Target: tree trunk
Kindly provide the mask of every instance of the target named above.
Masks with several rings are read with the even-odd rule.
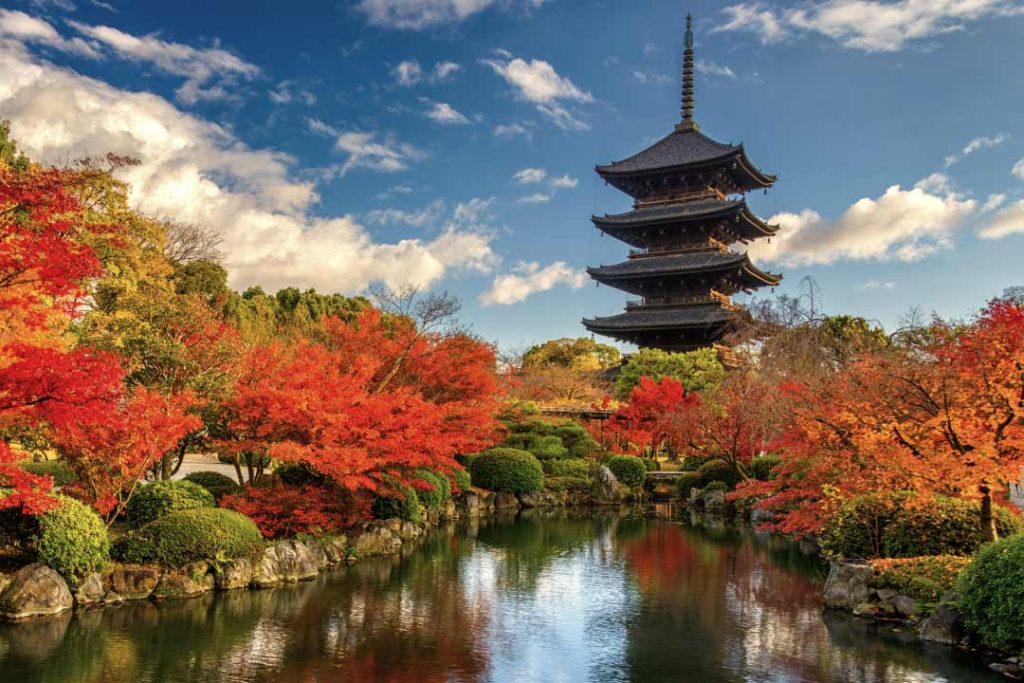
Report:
[[[160,475],[159,480],[170,480],[173,474],[172,465],[172,456],[166,454],[161,460]]]
[[[987,485],[983,484],[979,486],[979,490],[982,495],[980,518],[980,522],[982,534],[986,542],[989,542],[998,540],[998,534],[993,513],[993,506],[990,488]]]
[[[245,483],[240,464],[240,456],[236,454],[233,460],[233,464],[236,474],[238,481],[239,486],[244,486]]]

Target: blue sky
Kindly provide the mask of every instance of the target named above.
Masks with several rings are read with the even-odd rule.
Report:
[[[465,300],[464,317],[480,335],[506,346],[584,334],[580,317],[617,314],[628,296],[587,281],[584,266],[621,261],[629,248],[594,231],[589,215],[629,210],[629,199],[598,181],[592,166],[630,155],[671,130],[678,119],[682,32],[687,10],[695,16],[698,68],[696,116],[704,132],[721,141],[744,142],[752,161],[780,178],[775,188],[750,198],[756,211],[784,226],[777,240],[751,249],[757,264],[786,276],[778,292],[796,294],[805,275],[822,288],[827,312],[859,314],[891,327],[912,305],[947,316],[967,315],[1005,287],[1024,284],[1024,73],[1017,67],[1024,51],[1024,3],[1016,0],[927,1],[833,0],[815,3],[520,0],[378,0],[283,3],[133,3],[122,0],[37,0],[5,3],[0,12],[0,113],[32,156],[56,162],[109,151],[137,156],[144,164],[125,173],[135,204],[151,214],[208,224],[223,235],[232,285],[299,286],[356,294],[374,281],[448,290]]]

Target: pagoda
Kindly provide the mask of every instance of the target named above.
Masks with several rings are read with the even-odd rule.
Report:
[[[779,227],[766,224],[749,209],[744,198],[746,192],[770,187],[777,179],[759,170],[749,160],[742,145],[724,144],[703,135],[693,116],[694,105],[692,20],[688,14],[685,38],[681,122],[665,137],[635,155],[595,169],[603,180],[635,199],[632,212],[591,218],[597,229],[633,247],[626,262],[586,269],[594,280],[642,298],[627,303],[623,314],[582,320],[588,331],[640,346],[675,351],[685,351],[716,344],[747,312],[731,300],[732,295],[778,284],[782,276],[762,271],[752,264],[746,253],[734,252],[729,246],[774,235]]]

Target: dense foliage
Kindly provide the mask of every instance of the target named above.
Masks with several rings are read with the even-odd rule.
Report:
[[[262,547],[263,538],[254,522],[236,511],[216,508],[202,508],[172,512],[155,520],[119,539],[114,543],[111,553],[115,560],[128,563],[154,563],[170,567],[178,567],[193,562],[223,558],[234,558],[252,555]]]
[[[658,383],[664,378],[670,378],[680,383],[686,392],[702,392],[719,387],[725,376],[725,371],[713,349],[708,348],[682,353],[675,353],[654,349],[644,348],[631,355],[628,361],[621,369],[615,382],[614,391],[616,397],[623,400],[628,399],[642,377],[646,377]]]
[[[1019,650],[1024,644],[1024,535],[1019,535],[985,546],[962,573],[958,582],[959,604],[966,627],[972,632],[978,634],[985,645],[1005,650]]]
[[[584,478],[589,478],[593,466],[590,460],[576,458],[571,459],[549,460],[542,462],[542,467],[544,472],[547,477],[559,477],[566,476]]]
[[[213,496],[215,500],[219,500],[223,495],[236,492],[239,488],[239,484],[231,478],[218,472],[208,471],[193,472],[185,476],[184,480],[200,486],[209,492]]]
[[[970,558],[954,555],[941,555],[937,556],[910,557],[895,559],[888,558],[872,560],[871,565],[875,572],[872,585],[878,588],[892,588],[921,602],[932,603],[937,602],[955,586],[959,575],[970,562]]]
[[[642,459],[634,456],[622,455],[613,455],[606,461],[606,465],[620,483],[630,488],[637,488],[643,485],[646,478],[647,469]]]
[[[415,471],[411,484],[416,491],[416,497],[425,508],[439,512],[451,498],[451,482],[446,475],[424,469]]]
[[[52,478],[54,486],[61,487],[73,483],[76,478],[75,472],[66,462],[59,460],[43,460],[45,461],[24,462],[19,465],[25,471],[38,476],[48,476]]]
[[[216,502],[212,493],[198,484],[184,481],[161,481],[141,486],[138,492],[129,501],[126,511],[126,519],[131,526],[139,527],[172,512],[215,506]]]
[[[473,481],[475,485],[483,488],[517,494],[535,492],[542,488],[544,477],[542,467],[538,459],[529,452],[510,448],[494,448],[479,454],[473,461],[471,471]]]
[[[237,492],[224,495],[219,502],[221,507],[237,511],[253,520],[264,537],[270,539],[289,538],[301,534],[320,534],[343,530],[370,516],[370,500],[368,495],[325,485],[307,484],[290,486],[275,482],[252,486],[246,486]]]
[[[405,521],[420,522],[423,518],[423,507],[420,503],[416,489],[412,486],[399,483],[392,483],[390,491],[380,494],[374,498],[372,505],[372,512],[375,519],[390,519],[397,518]]]

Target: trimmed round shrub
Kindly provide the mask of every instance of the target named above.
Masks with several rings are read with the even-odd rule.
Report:
[[[704,486],[704,491],[707,492],[716,491],[725,492],[729,490],[729,486],[725,482],[719,481],[713,481]]]
[[[402,484],[396,484],[392,493],[381,495],[374,499],[372,506],[372,512],[375,519],[390,519],[397,518],[406,521],[418,522],[422,520],[422,508],[416,491],[413,487]]]
[[[961,574],[958,581],[959,605],[967,629],[979,636],[984,644],[995,649],[1019,651],[1024,643],[1024,535],[1018,535],[985,546]]]
[[[543,471],[540,461],[530,453],[525,451],[507,448],[494,448],[479,454],[472,464],[471,473],[474,484],[482,488],[519,494],[539,491],[543,484]]]
[[[472,486],[471,476],[468,470],[464,469],[454,469],[451,474],[451,479],[454,488],[461,492],[468,491]]]
[[[414,476],[432,488],[428,488],[416,486],[416,497],[427,509],[440,510],[451,497],[451,485],[447,476],[425,469],[418,469]]]
[[[680,469],[683,471],[695,471],[708,460],[705,458],[695,456],[687,456],[682,459]]]
[[[589,491],[591,482],[589,478],[576,477],[572,476],[556,476],[554,477],[547,477],[544,482],[544,488],[549,491],[561,492],[562,491]]]
[[[840,557],[855,558],[872,558],[882,556],[882,532],[902,506],[902,497],[895,494],[860,496],[844,503],[838,510],[827,519],[819,535],[818,542],[823,556],[830,560]]]
[[[569,459],[551,460],[541,463],[546,477],[563,477],[565,476],[589,479],[591,471],[591,465],[590,461],[582,459],[573,458]]]
[[[171,512],[131,532],[114,543],[111,554],[119,561],[129,563],[154,563],[169,567],[179,567],[188,563],[219,558],[234,558],[252,555],[263,547],[263,539],[255,523],[247,517],[235,511],[218,508],[200,508]]]
[[[642,459],[636,456],[622,455],[616,455],[609,458],[607,462],[607,466],[615,476],[619,482],[631,488],[636,488],[642,486],[646,478],[646,474],[647,470]]]
[[[19,463],[19,467],[28,473],[40,476],[50,476],[53,480],[54,486],[59,487],[68,485],[75,481],[77,477],[74,471],[66,462],[59,460],[49,460],[45,461],[28,461]]]
[[[202,487],[214,496],[215,500],[219,500],[223,495],[236,492],[239,488],[237,482],[233,479],[219,472],[205,471],[191,473],[185,476],[184,480],[195,484]]]
[[[134,527],[139,527],[172,512],[211,507],[215,506],[214,496],[202,486],[189,481],[160,481],[141,486],[129,500],[126,509],[126,517],[129,524]]]
[[[458,454],[454,456],[454,459],[460,464],[468,471],[471,467],[473,461],[480,453],[468,453],[466,454]]]
[[[644,465],[647,472],[656,471],[661,471],[661,463],[655,458],[642,458]]]
[[[720,481],[726,483],[729,488],[733,488],[740,478],[739,475],[731,465],[723,460],[716,458],[704,462],[696,471],[701,477],[702,484],[706,486],[709,483],[713,481]]]
[[[553,433],[561,439],[562,443],[569,451],[569,458],[585,458],[596,454],[600,449],[600,445],[582,425],[573,422],[558,426]]]
[[[562,444],[562,440],[557,436],[552,435],[548,436],[538,436],[532,439],[529,444],[527,450],[540,460],[551,459],[569,458],[569,450]]]
[[[881,539],[883,556],[897,558],[914,557],[928,555],[970,555],[986,541],[980,527],[980,502],[959,499],[937,498],[921,507],[908,507],[899,511],[883,529]],[[996,507],[994,511],[999,537],[1011,536],[1022,530],[1019,516],[1004,507]]]
[[[675,483],[677,495],[683,498],[688,498],[692,489],[701,487],[702,483],[700,475],[695,472],[689,471],[685,472],[681,472],[676,479]]]
[[[753,458],[750,469],[753,477],[758,480],[767,481],[774,478],[772,471],[774,467],[781,463],[781,458],[776,455],[766,455]]]

